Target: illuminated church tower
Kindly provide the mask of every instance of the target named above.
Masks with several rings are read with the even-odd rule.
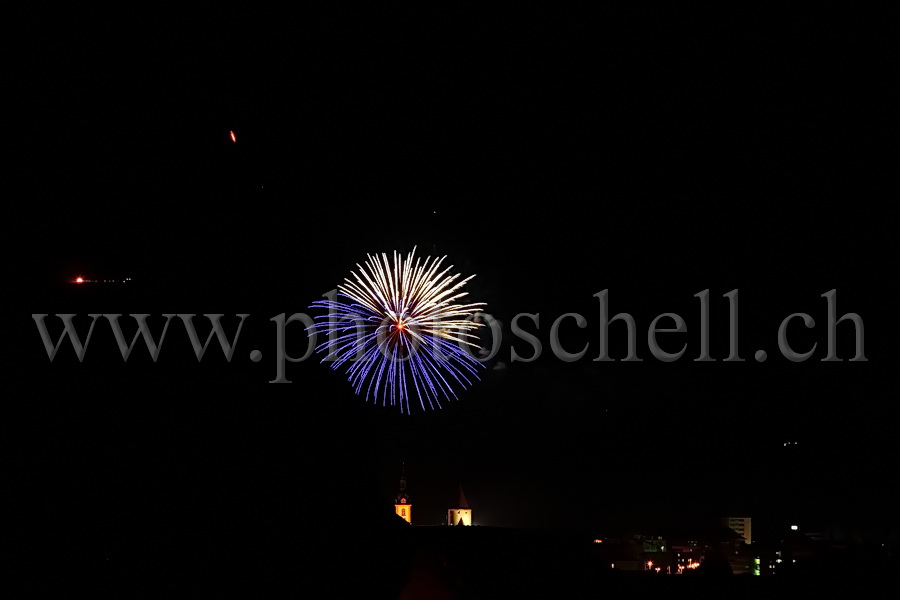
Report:
[[[450,508],[448,511],[448,525],[453,525],[472,526],[472,510],[467,501],[464,494],[460,483],[459,494],[459,501],[456,508]]]
[[[405,464],[401,473],[400,486],[400,490],[395,499],[395,508],[396,514],[411,524],[411,504],[406,489]]]

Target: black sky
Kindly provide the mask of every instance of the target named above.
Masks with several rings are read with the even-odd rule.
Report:
[[[390,502],[403,460],[421,524],[439,523],[460,479],[482,525],[603,527],[741,512],[787,519],[799,514],[862,522],[893,502],[885,475],[894,469],[896,408],[887,375],[897,355],[889,340],[897,319],[887,313],[897,295],[891,204],[887,74],[879,67],[879,36],[848,20],[786,21],[762,27],[744,20],[646,15],[620,26],[517,23],[397,28],[380,21],[299,22],[296,31],[244,28],[239,18],[222,18],[222,27],[173,31],[124,27],[75,38],[46,33],[20,39],[16,55],[29,76],[22,88],[26,184],[11,203],[23,218],[15,251],[26,267],[16,316],[26,333],[18,363],[31,382],[18,393],[29,441],[23,447],[23,471],[34,478],[33,494],[68,527],[83,521],[82,535],[100,547],[160,521],[254,514],[297,502],[312,520],[321,501],[338,500],[335,519],[352,521],[358,509]],[[503,370],[487,370],[484,380],[440,413],[405,416],[363,403],[340,377],[314,361],[288,366],[291,385],[273,386],[274,315],[301,311],[337,284],[367,252],[412,249],[445,253],[462,272],[478,274],[470,289],[504,325]],[[29,314],[70,312],[251,313],[234,359],[227,365],[216,349],[198,366],[175,323],[157,365],[139,348],[125,366],[100,322],[87,359],[79,365],[68,348],[50,365]],[[824,363],[825,291],[838,289],[838,313],[857,312],[865,319],[867,363]],[[597,291],[609,289],[610,314],[627,311],[637,320],[640,363],[597,363]],[[667,365],[649,356],[645,329],[662,312],[678,312],[688,323],[686,357]],[[538,313],[545,356],[535,363],[509,365],[509,320],[521,312]],[[795,365],[777,354],[777,325],[792,312],[809,312],[817,321],[816,333],[796,332],[798,349],[819,344],[814,360]],[[549,325],[565,311],[586,315],[586,330],[567,323],[566,347],[591,345],[585,359],[566,365],[549,355]],[[712,303],[712,363],[698,363],[699,301],[692,296],[708,287]],[[727,301],[721,295],[739,288],[741,363],[727,363]],[[126,287],[67,285],[73,275],[135,279]],[[625,335],[613,324],[612,356],[623,358]],[[839,356],[852,357],[852,331],[840,330]],[[263,350],[262,363],[246,360],[251,348]],[[752,360],[760,347],[770,356],[764,365]]]

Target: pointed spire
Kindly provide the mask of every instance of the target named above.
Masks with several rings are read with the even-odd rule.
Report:
[[[402,463],[401,474],[399,492],[395,499],[395,504],[409,504],[409,496],[406,490],[405,462]]]
[[[457,508],[470,508],[468,504],[467,500],[465,496],[460,481],[459,488],[459,503]]]

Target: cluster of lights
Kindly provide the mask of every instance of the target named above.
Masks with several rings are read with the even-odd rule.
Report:
[[[652,560],[648,560],[646,563],[647,570],[651,570],[657,572],[655,573],[660,573],[662,568],[658,566],[654,568],[653,566],[654,564]]]
[[[678,574],[682,574],[685,568],[690,569],[696,569],[700,566],[700,562],[694,562],[692,558],[688,558],[688,565],[678,565],[677,570]]]
[[[87,279],[82,276],[76,276],[71,282],[76,284],[93,283],[97,283],[101,282],[106,283],[127,282],[133,280],[129,277],[122,280],[109,279],[99,280],[93,280]]]

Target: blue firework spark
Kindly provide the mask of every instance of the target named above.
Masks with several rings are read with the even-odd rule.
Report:
[[[313,307],[327,310],[327,315],[318,316],[308,333],[327,336],[327,340],[317,345],[316,351],[324,355],[322,362],[330,361],[333,369],[345,368],[356,393],[384,404],[399,405],[401,412],[409,412],[410,400],[417,400],[421,407],[439,408],[441,399],[457,398],[454,387],[469,387],[483,365],[471,355],[467,348],[478,348],[477,337],[472,332],[483,325],[473,321],[484,303],[461,304],[456,301],[468,295],[462,288],[474,275],[461,280],[459,274],[451,273],[452,266],[441,267],[445,258],[416,258],[414,249],[404,258],[394,251],[392,264],[386,254],[371,256],[338,287],[336,298],[314,302]]]

